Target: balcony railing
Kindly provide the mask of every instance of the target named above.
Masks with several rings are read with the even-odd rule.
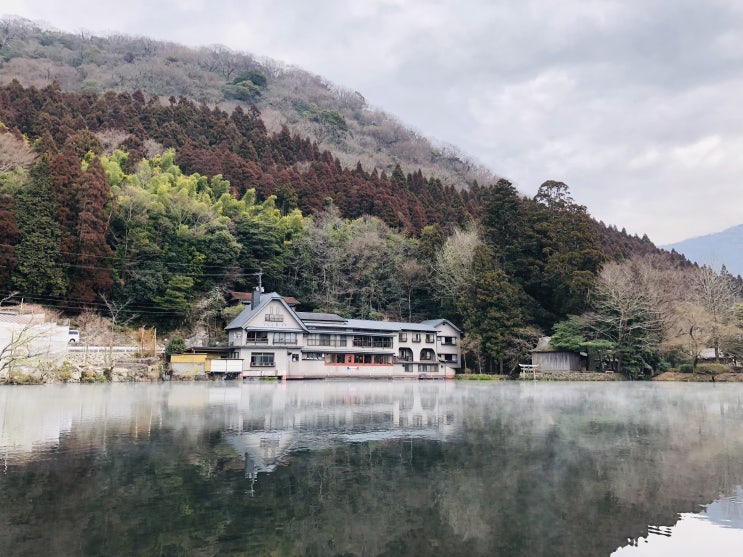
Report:
[[[352,342],[352,347],[369,348],[392,348],[392,339],[386,337],[382,338],[355,337]]]
[[[307,346],[311,346],[315,347],[319,346],[336,347],[346,347],[348,342],[344,339],[329,340],[321,339],[316,339],[308,338],[306,344]]]
[[[266,337],[264,338],[248,338],[244,341],[246,345],[257,344],[268,344],[268,338]]]

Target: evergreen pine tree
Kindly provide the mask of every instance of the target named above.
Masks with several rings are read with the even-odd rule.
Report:
[[[16,248],[16,253],[18,264],[14,274],[14,285],[23,295],[33,297],[58,297],[65,293],[67,283],[65,274],[60,265],[60,228],[56,218],[57,206],[51,184],[48,160],[43,160],[31,170],[29,183],[20,189],[16,196],[16,221],[19,229],[20,241]]]

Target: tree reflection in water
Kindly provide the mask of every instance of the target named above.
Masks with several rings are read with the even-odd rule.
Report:
[[[334,382],[282,383],[7,387],[0,389],[0,447],[6,467],[0,479],[0,555],[38,555],[57,547],[64,555],[587,555],[605,555],[644,538],[677,523],[681,513],[695,513],[743,483],[743,388],[735,385],[563,384],[511,383],[479,386],[454,382]],[[729,528],[741,543],[743,530]]]

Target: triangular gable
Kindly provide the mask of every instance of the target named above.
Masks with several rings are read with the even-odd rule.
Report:
[[[454,330],[457,333],[461,335],[463,333],[461,329],[455,325],[447,319],[441,318],[439,319],[435,319],[423,321],[422,324],[426,325],[431,326],[440,331],[441,331],[442,327],[447,326]]]
[[[273,293],[262,298],[258,307],[249,311],[242,323],[237,326],[245,329],[262,330],[267,330],[308,331],[296,314],[282,297],[277,294]]]

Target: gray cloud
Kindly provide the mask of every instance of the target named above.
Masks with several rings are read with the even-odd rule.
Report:
[[[456,145],[531,195],[544,179],[562,179],[595,217],[664,244],[742,223],[743,196],[736,178],[743,173],[743,112],[738,101],[743,95],[743,10],[735,0],[562,0],[556,3],[545,0],[368,0],[354,3],[337,0],[300,1],[176,0],[148,2],[133,0],[113,17],[90,0],[70,0],[62,4],[43,0],[20,0],[16,13],[69,30],[115,31],[199,45],[219,44],[297,65],[362,93],[371,102],[429,136]]]

